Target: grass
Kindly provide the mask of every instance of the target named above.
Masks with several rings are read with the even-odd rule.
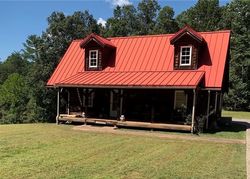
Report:
[[[227,117],[231,117],[241,119],[250,119],[250,112],[236,111],[229,111],[223,110],[222,112],[222,116]]]
[[[71,126],[63,125],[57,126],[53,124],[25,124],[23,125],[0,125],[0,178],[134,178],[235,178],[246,178],[245,153],[245,145],[241,144],[226,144],[180,140],[170,140],[157,138],[121,135],[96,133],[92,132],[74,131]]]
[[[243,141],[246,137],[246,126],[242,124],[232,124],[229,126],[220,126],[218,130],[211,130],[211,128],[208,132],[200,133],[199,136],[202,137],[210,137],[217,138],[236,139],[243,139]],[[173,131],[159,130],[155,129],[154,131],[155,133],[166,134],[184,135],[188,136],[193,135],[189,132],[182,132],[178,131],[178,132]],[[137,128],[131,128],[133,129],[126,128],[122,128],[119,130],[130,131],[136,131],[151,132],[150,129],[146,129],[142,128],[141,129]]]
[[[213,137],[223,138],[232,139],[245,139],[246,137],[246,126],[242,124],[238,124],[234,123],[229,126],[220,126],[218,130],[211,130],[211,129],[207,132],[200,134],[200,136]]]

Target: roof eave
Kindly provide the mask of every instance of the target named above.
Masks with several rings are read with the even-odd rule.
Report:
[[[195,89],[199,86],[198,85],[192,86],[160,86],[147,86],[131,85],[92,85],[76,84],[57,84],[53,87],[72,87],[89,88],[107,88],[124,89]]]

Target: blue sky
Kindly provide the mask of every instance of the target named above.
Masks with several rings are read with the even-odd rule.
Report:
[[[93,15],[95,19],[101,18],[105,20],[112,16],[115,5],[121,5],[131,3],[137,7],[139,0],[76,0],[78,1],[70,0],[51,0],[53,1],[45,0],[10,0],[8,1],[0,0],[0,60],[2,61],[6,59],[12,52],[21,50],[23,48],[23,44],[29,35],[34,34],[39,35],[46,29],[47,25],[47,17],[49,17],[52,12],[57,11],[63,12],[67,15],[69,15],[76,11],[80,11],[87,10]],[[194,0],[159,0],[159,4],[163,7],[166,5],[170,6],[174,8],[175,14],[178,14],[183,11],[194,5],[197,2]],[[219,3],[222,5],[226,4],[227,0],[224,0]]]

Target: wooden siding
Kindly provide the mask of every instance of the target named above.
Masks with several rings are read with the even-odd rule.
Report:
[[[115,49],[113,49],[109,47],[103,47],[99,45],[99,44],[94,41],[90,42],[89,43],[85,49],[85,70],[88,71],[100,71],[104,69],[108,66],[114,66],[115,62]],[[98,62],[97,67],[89,67],[89,51],[91,50],[98,50]]]
[[[192,38],[190,36],[186,35],[185,35],[177,41],[174,45],[175,50],[174,51],[174,69],[177,70],[188,70],[192,69],[193,70],[197,69],[199,61],[199,57],[200,45],[202,44],[200,44]],[[191,65],[189,66],[181,66],[180,63],[180,52],[181,46],[191,46],[192,48],[191,61]]]
[[[97,71],[102,70],[102,53],[103,49],[99,44],[92,40],[92,41],[88,43],[87,47],[85,49],[85,70],[88,71]],[[98,58],[97,67],[89,67],[89,51],[91,50],[98,50]]]

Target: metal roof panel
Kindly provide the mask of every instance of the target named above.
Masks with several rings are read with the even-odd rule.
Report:
[[[85,61],[84,56],[84,49],[80,48],[80,44],[83,40],[74,40],[71,44],[46,85],[51,86],[58,84],[61,82],[72,84],[72,82],[79,84],[96,84],[129,85],[133,84],[158,85],[188,85],[193,84],[197,79],[197,75],[194,74],[194,71],[204,73],[205,77],[205,87],[210,88],[221,88],[229,44],[230,35],[230,31],[216,31],[214,32],[199,32],[206,43],[207,47],[201,55],[199,60],[201,64],[197,70],[192,70],[188,72],[184,71],[180,72],[173,69],[174,47],[170,43],[170,39],[174,34],[151,35],[143,36],[119,37],[107,39],[116,47],[116,52],[115,65],[107,67],[101,71],[97,71],[93,72],[85,71],[84,67]],[[80,79],[83,77],[82,73],[86,73],[85,80]],[[79,73],[80,73],[79,79],[74,76]],[[151,76],[151,71],[154,76]],[[102,73],[99,75],[96,73]]]

